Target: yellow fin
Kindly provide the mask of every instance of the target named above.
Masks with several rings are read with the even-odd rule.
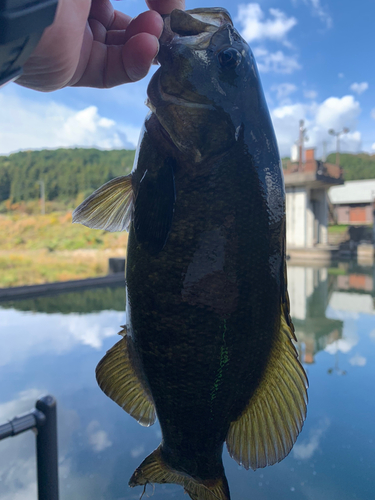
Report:
[[[181,485],[193,500],[230,500],[229,490],[227,480],[223,472],[222,477],[211,480],[207,480],[199,482],[188,474],[175,470],[168,466],[162,458],[160,446],[149,455],[135,471],[130,479],[129,484],[132,488],[139,485],[145,485],[149,483],[160,483],[158,484],[172,483]]]
[[[229,453],[238,463],[248,469],[255,469],[275,464],[285,458],[291,450],[302,428],[306,415],[308,381],[304,370],[297,358],[297,352],[291,340],[295,338],[292,328],[282,313],[281,320],[281,326],[262,380],[241,416],[231,424],[226,440]]]
[[[80,223],[93,229],[103,229],[111,232],[128,230],[132,213],[133,197],[131,174],[113,179],[102,186],[93,193],[76,208],[73,213],[73,223]]]
[[[99,363],[96,369],[96,377],[99,385],[103,392],[120,406],[143,426],[150,426],[156,421],[156,415],[154,405],[150,394],[142,382],[133,365],[130,353],[127,336],[126,335],[110,349]]]

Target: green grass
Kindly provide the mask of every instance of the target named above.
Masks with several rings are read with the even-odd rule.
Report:
[[[336,276],[341,275],[345,275],[347,274],[347,270],[344,269],[339,267],[334,267],[336,268],[328,268],[328,274],[331,275]]]
[[[88,252],[57,252],[51,253],[47,251],[35,251],[23,253],[2,253],[0,256],[0,287],[8,287],[37,284],[58,281],[63,281],[100,276],[107,274],[108,260],[107,252],[96,251],[91,254]]]
[[[0,287],[9,287],[95,277],[107,274],[108,258],[114,256],[125,256],[127,243],[127,232],[111,233],[100,230],[93,230],[78,224],[72,224],[70,212],[57,212],[45,215],[34,215],[20,214],[0,215],[0,230],[2,237],[0,241]]]
[[[78,224],[72,224],[70,212],[63,213],[55,212],[47,215],[36,215],[18,214],[4,215],[0,216],[0,232],[3,236],[0,240],[0,250],[10,251],[15,250],[19,251],[40,250],[45,249],[51,252],[55,251],[85,249],[89,248],[94,249],[125,248],[127,243],[127,233],[111,233],[100,230],[94,230]]]
[[[332,225],[328,227],[328,233],[335,234],[341,234],[347,232],[349,226],[347,225]]]

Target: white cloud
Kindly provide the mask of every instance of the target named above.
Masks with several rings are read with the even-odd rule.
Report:
[[[28,411],[35,407],[35,403],[40,396],[46,392],[35,388],[30,389],[26,390],[19,393],[17,398],[0,404],[0,421],[4,421],[8,419],[12,419],[14,416],[19,415]]]
[[[316,114],[316,120],[317,124],[325,127],[328,129],[332,128],[338,131],[344,127],[347,127],[351,129],[355,127],[357,118],[361,111],[359,102],[355,100],[353,96],[348,95],[341,98],[333,97],[328,98],[321,104],[320,104]]]
[[[289,74],[296,70],[300,69],[301,67],[296,59],[296,57],[292,56],[285,55],[285,53],[280,50],[274,52],[270,52],[264,48],[259,47],[254,49],[254,55],[256,58],[258,67],[260,72],[266,73],[271,71],[277,73]]]
[[[0,343],[3,347],[0,352],[0,366],[22,363],[25,359],[47,353],[61,354],[67,352],[79,345],[86,345],[98,350],[102,347],[104,339],[117,334],[120,329],[115,326],[124,323],[124,312],[110,311],[82,315],[75,313],[65,315],[57,314],[31,313],[23,313],[10,309],[0,309],[0,323],[2,327],[0,331]],[[30,328],[26,331],[23,327],[24,321],[28,322]],[[51,324],[55,324],[53,334],[51,334]],[[29,335],[28,330],[33,331],[33,336]]]
[[[306,0],[311,4],[312,8],[313,15],[317,16],[326,26],[328,28],[332,27],[333,22],[331,17],[328,11],[328,8],[321,5],[320,0]]]
[[[89,443],[94,452],[100,452],[107,448],[112,446],[112,442],[110,441],[106,432],[100,429],[100,425],[98,421],[94,420],[88,424],[86,431],[87,431]]]
[[[281,156],[289,156],[291,147],[298,138],[299,123],[300,119],[304,119],[306,115],[306,106],[300,103],[295,104],[283,105],[272,110],[271,115],[276,134]]]
[[[276,92],[277,96],[277,99],[282,100],[280,99],[284,99],[296,91],[297,91],[297,86],[293,84],[289,83],[283,83],[281,84],[272,86],[271,89],[272,91]]]
[[[312,15],[319,18],[326,26],[328,28],[332,27],[333,22],[328,10],[328,8],[321,5],[320,0],[302,0],[304,4],[310,6],[311,8]],[[295,7],[299,2],[299,0],[292,0],[292,3]]]
[[[366,91],[368,89],[369,85],[367,82],[358,83],[356,82],[349,86],[351,90],[359,95]]]
[[[1,441],[0,468],[1,485],[0,494],[1,500],[29,500],[37,498],[37,494],[35,454],[35,438],[32,432],[26,432],[14,438]],[[35,403],[38,398],[44,391],[35,388],[31,388],[14,395],[14,399],[0,404],[0,422],[2,423],[28,411],[35,407]]]
[[[309,439],[296,443],[293,448],[293,455],[295,459],[301,460],[305,460],[310,459],[318,448],[321,439],[323,435],[326,431],[330,425],[330,420],[327,418],[320,422],[318,426],[310,432]]]
[[[339,73],[338,76],[339,78],[343,78],[344,76],[344,74],[343,73]]]
[[[305,90],[304,92],[304,96],[308,99],[316,99],[317,95],[317,92],[313,90]]]
[[[373,143],[371,147],[372,150],[375,151],[375,143]]]
[[[19,97],[15,94],[11,95],[0,94],[0,107],[1,111],[0,132],[1,141],[0,146],[0,155],[24,149],[35,149],[65,147],[96,147],[104,149],[111,149],[135,147],[139,131],[134,127],[118,124],[113,120],[100,115],[96,106],[89,106],[83,109],[73,109],[65,105],[56,103],[52,100],[36,101]]]
[[[343,334],[342,338],[339,339],[326,346],[324,350],[330,354],[334,356],[337,352],[341,352],[345,354],[351,351],[359,342],[359,338],[357,330],[357,323],[355,319],[345,316],[346,319],[344,323]],[[333,309],[329,307],[326,314],[327,318],[336,319],[342,318],[340,311]]]
[[[367,359],[357,353],[353,357],[349,359],[349,363],[354,366],[365,366],[367,362]]]
[[[12,439],[6,439],[1,442],[0,467],[0,500],[35,500],[37,495],[35,451],[35,437],[33,432],[26,432]],[[77,430],[81,430],[78,414],[74,410],[65,408],[62,397],[58,404],[59,464],[59,475],[62,486],[61,497],[71,498],[70,492],[74,492],[73,498],[87,499],[97,497],[93,484],[94,478],[77,469],[76,455],[72,457],[72,444],[73,434],[78,435]],[[0,404],[0,422],[12,418],[33,408],[36,400],[43,391],[36,388],[32,388],[13,396],[14,400]],[[104,486],[103,491],[105,491],[107,477],[100,476],[100,471],[97,475]]]
[[[305,143],[306,147],[314,147],[317,149],[316,153],[318,157],[322,152],[323,142],[326,142],[328,151],[333,151],[336,147],[336,138],[328,134],[329,129],[341,130],[345,127],[349,127],[351,131],[347,134],[340,137],[341,151],[349,151],[356,152],[360,150],[361,146],[361,133],[356,130],[357,122],[357,118],[361,110],[358,101],[355,100],[353,96],[345,96],[341,98],[331,97],[320,103],[313,102],[309,104],[298,103],[290,104],[283,104],[271,110],[271,115],[275,130],[281,154],[283,156],[289,155],[291,147],[298,138],[299,120],[304,120],[309,140]]]
[[[355,132],[350,132],[344,135],[340,138],[340,148],[342,151],[351,152],[358,152],[361,150],[362,144],[362,139],[361,132],[357,131],[353,131]],[[334,148],[332,144],[332,150],[335,149],[336,145]]]
[[[145,449],[143,445],[141,445],[136,447],[132,449],[131,448],[130,455],[134,458],[136,458],[142,455],[143,454]]]
[[[269,18],[265,19],[265,15],[258,3],[251,3],[247,4],[240,4],[238,7],[238,14],[237,21],[242,28],[241,33],[248,42],[267,39],[282,41],[280,40],[284,40],[288,32],[297,24],[297,20],[293,17],[287,17],[287,15],[278,9],[273,8],[269,9]]]
[[[357,342],[353,344],[350,340],[346,339],[339,339],[326,346],[324,350],[330,354],[335,354],[338,352],[348,353],[354,346]]]
[[[326,316],[335,319],[346,320],[357,320],[359,317],[360,313],[375,315],[375,310],[373,300],[370,294],[353,293],[334,291],[331,296],[328,307],[326,312]]]

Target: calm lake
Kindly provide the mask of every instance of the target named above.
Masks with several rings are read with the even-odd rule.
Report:
[[[375,497],[375,305],[374,269],[343,263],[328,268],[289,266],[288,272],[292,314],[299,343],[298,348],[310,381],[308,415],[305,425],[290,455],[280,464],[253,472],[240,467],[224,452],[224,462],[233,500],[275,500],[294,499],[325,500],[348,499],[371,500]],[[58,403],[60,500],[121,500],[140,499],[142,488],[130,489],[127,484],[134,470],[159,443],[161,435],[157,424],[149,428],[142,427],[102,393],[95,383],[95,367],[104,354],[118,339],[117,333],[124,321],[125,294],[122,286],[70,293],[0,304],[0,423],[31,409],[40,394],[53,394]],[[0,442],[0,500],[36,500],[35,438],[31,431]],[[154,491],[150,485],[145,493],[155,500],[188,499],[181,487],[173,485],[156,485]]]

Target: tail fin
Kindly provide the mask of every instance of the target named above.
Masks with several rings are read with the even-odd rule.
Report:
[[[134,472],[129,482],[130,487],[141,485],[145,485],[148,483],[173,483],[181,485],[189,495],[192,500],[230,500],[230,495],[227,480],[223,471],[222,476],[214,479],[206,480],[202,481],[195,479],[187,474],[173,469],[166,464],[161,454],[160,446],[150,454]]]

